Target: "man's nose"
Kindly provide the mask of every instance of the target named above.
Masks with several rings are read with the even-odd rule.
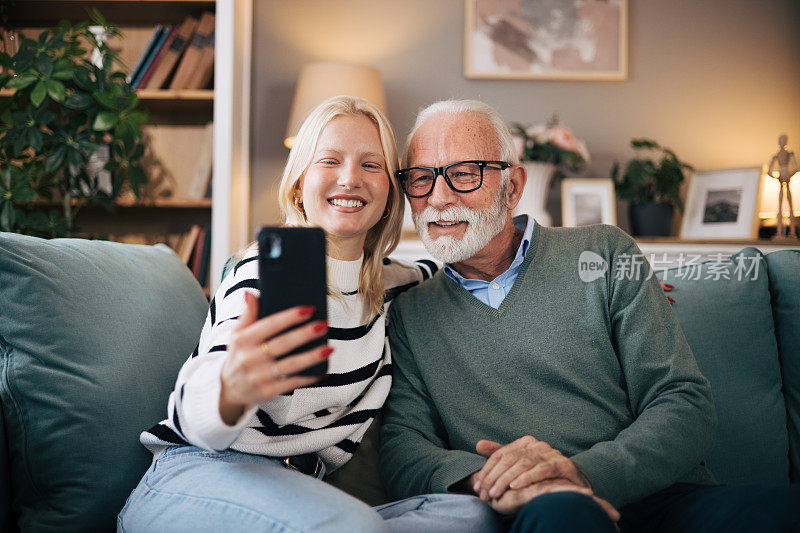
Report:
[[[451,189],[442,175],[437,177],[433,190],[427,198],[428,204],[439,210],[456,203],[458,199],[457,193]]]
[[[348,163],[341,166],[338,174],[337,183],[339,185],[348,188],[356,188],[361,186],[361,176],[360,174],[361,170],[359,165],[355,163]]]

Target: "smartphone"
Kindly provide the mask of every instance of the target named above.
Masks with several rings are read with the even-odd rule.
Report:
[[[323,230],[319,228],[295,227],[261,227],[258,233],[259,257],[259,318],[299,305],[313,305],[316,311],[307,321],[297,327],[312,321],[327,320],[326,240]],[[300,375],[313,376],[327,374],[329,361],[325,360],[298,373]],[[302,346],[281,358],[306,351],[326,343],[328,339],[326,334]]]

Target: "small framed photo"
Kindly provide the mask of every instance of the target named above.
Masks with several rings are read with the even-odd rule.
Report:
[[[562,226],[582,226],[594,224],[605,224],[616,225],[616,207],[614,185],[612,179],[599,179],[567,178],[562,180]]]
[[[762,168],[743,168],[697,172],[691,177],[681,229],[681,239],[753,239],[757,237],[759,219],[757,215],[760,200]]]
[[[621,81],[627,79],[627,0],[518,0],[514,1],[480,0],[465,0],[464,72],[467,78],[506,79],[587,80]]]

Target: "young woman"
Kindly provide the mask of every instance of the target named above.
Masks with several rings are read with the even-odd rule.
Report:
[[[343,96],[324,101],[308,116],[297,136],[282,177],[279,198],[287,226],[315,225],[326,231],[329,275],[328,323],[314,322],[285,333],[286,328],[304,323],[314,310],[298,306],[257,320],[258,249],[252,244],[220,285],[213,300],[196,350],[182,367],[168,403],[167,418],[141,435],[141,442],[154,453],[154,461],[118,516],[118,531],[440,531],[490,531],[499,526],[495,514],[474,496],[450,494],[427,495],[373,508],[326,483],[324,476],[349,461],[386,399],[391,383],[391,354],[385,336],[385,313],[394,295],[432,275],[435,265],[401,263],[386,257],[398,244],[404,204],[394,173],[398,164],[394,136],[384,115],[366,100]],[[295,355],[277,359],[328,331],[329,344]],[[295,375],[329,357],[329,374],[321,378]]]

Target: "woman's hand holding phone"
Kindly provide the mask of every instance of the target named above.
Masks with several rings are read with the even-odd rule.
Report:
[[[220,416],[227,425],[235,425],[242,413],[251,407],[270,400],[283,393],[318,382],[326,376],[295,376],[296,373],[318,364],[329,357],[333,349],[324,344],[305,352],[279,359],[299,347],[326,334],[328,327],[326,321],[315,321],[287,332],[287,329],[307,321],[314,311],[313,306],[295,307],[258,319],[258,299],[250,293],[245,293],[246,309],[231,337],[228,356],[221,370]]]

